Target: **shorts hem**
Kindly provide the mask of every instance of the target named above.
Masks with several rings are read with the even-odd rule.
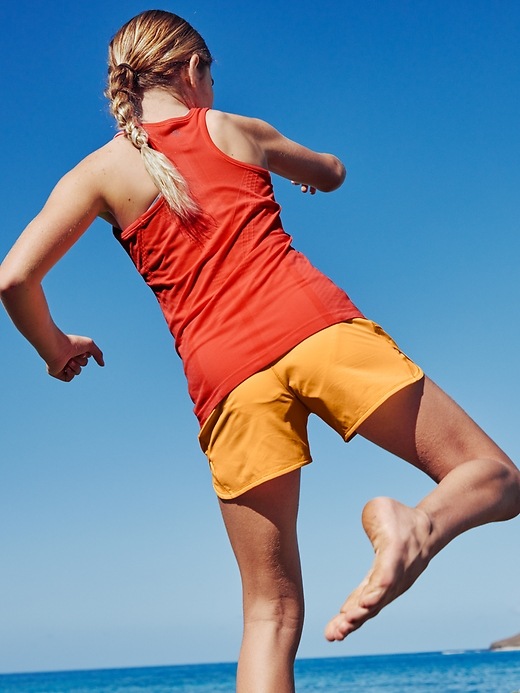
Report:
[[[370,407],[356,422],[348,431],[344,436],[344,440],[348,443],[357,433],[359,426],[386,401],[392,396],[409,385],[418,382],[426,376],[420,367],[414,364],[418,370],[417,374],[411,378],[399,384],[384,394],[384,396],[375,404]]]
[[[250,490],[264,483],[301,468],[312,462],[312,458],[310,457],[302,460],[288,467],[283,467],[259,479],[253,481],[240,489],[236,491],[224,491],[218,490],[213,482],[213,487],[218,497],[223,500],[231,500],[236,498]]]

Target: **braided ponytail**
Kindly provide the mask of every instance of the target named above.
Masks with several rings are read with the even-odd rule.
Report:
[[[153,10],[142,13],[123,26],[111,41],[109,48],[108,84],[105,93],[110,102],[110,109],[118,125],[128,139],[139,151],[147,171],[173,212],[188,226],[200,213],[200,209],[191,196],[185,179],[166,156],[149,146],[148,135],[141,123],[142,113],[142,95],[147,88],[171,86],[175,71],[196,52],[206,64],[211,64],[212,58],[203,39],[185,20],[171,13],[159,10]]]

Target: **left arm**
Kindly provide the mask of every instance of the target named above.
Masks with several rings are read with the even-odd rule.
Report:
[[[346,176],[346,171],[342,162],[332,154],[316,152],[284,136],[272,126],[263,120],[210,110],[207,115],[208,129],[213,140],[220,149],[233,158],[265,167],[270,171],[301,185],[304,192],[317,189],[323,192],[330,192],[340,187]]]
[[[322,192],[332,192],[341,186],[346,177],[346,170],[342,162],[334,155],[327,153],[316,152],[287,138],[269,126],[270,130],[265,132],[266,139],[264,145],[266,152],[269,170],[290,180],[293,184],[301,186],[302,192],[309,192],[313,195],[316,189]]]
[[[323,192],[330,192],[340,187],[346,178],[346,170],[342,162],[335,156],[329,153],[316,152],[284,136],[272,126],[264,121],[256,119],[248,119],[247,126],[249,130],[263,150],[266,158],[267,167],[270,171],[308,188],[318,189]]]

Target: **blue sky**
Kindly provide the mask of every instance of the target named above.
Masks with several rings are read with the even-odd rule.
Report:
[[[274,180],[285,223],[297,247],[347,291],[365,313],[374,319],[518,461],[520,449],[516,388],[519,384],[519,239],[520,5],[513,0],[315,2],[218,2],[203,0],[159,5],[188,19],[204,35],[215,57],[216,108],[267,119],[290,137],[316,149],[336,153],[349,169],[346,185],[331,195],[302,196],[286,180]],[[0,672],[236,660],[242,628],[238,573],[220,519],[179,362],[158,306],[103,222],[97,222],[47,278],[45,287],[55,320],[66,331],[92,336],[105,352],[106,369],[93,365],[69,386],[47,377],[42,363],[0,312],[0,436]],[[359,524],[362,506],[373,495],[391,495],[413,504],[432,487],[430,481],[405,464],[357,438],[347,446],[320,422],[311,422],[314,464],[304,470],[299,527],[308,614],[299,656],[305,657],[482,647],[520,630],[519,521],[481,528],[458,539],[437,558],[412,590],[342,644],[325,643],[322,627],[370,566],[372,552]],[[40,3],[23,0],[1,8],[4,117],[2,125],[3,224],[0,249],[2,258],[28,221],[38,212],[57,179],[115,132],[103,98],[106,44],[121,24],[147,6],[137,2]]]

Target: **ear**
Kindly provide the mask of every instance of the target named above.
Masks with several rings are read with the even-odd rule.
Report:
[[[199,55],[195,53],[191,57],[189,63],[187,72],[188,80],[192,86],[195,86],[200,79],[200,74],[198,69],[201,63]]]

